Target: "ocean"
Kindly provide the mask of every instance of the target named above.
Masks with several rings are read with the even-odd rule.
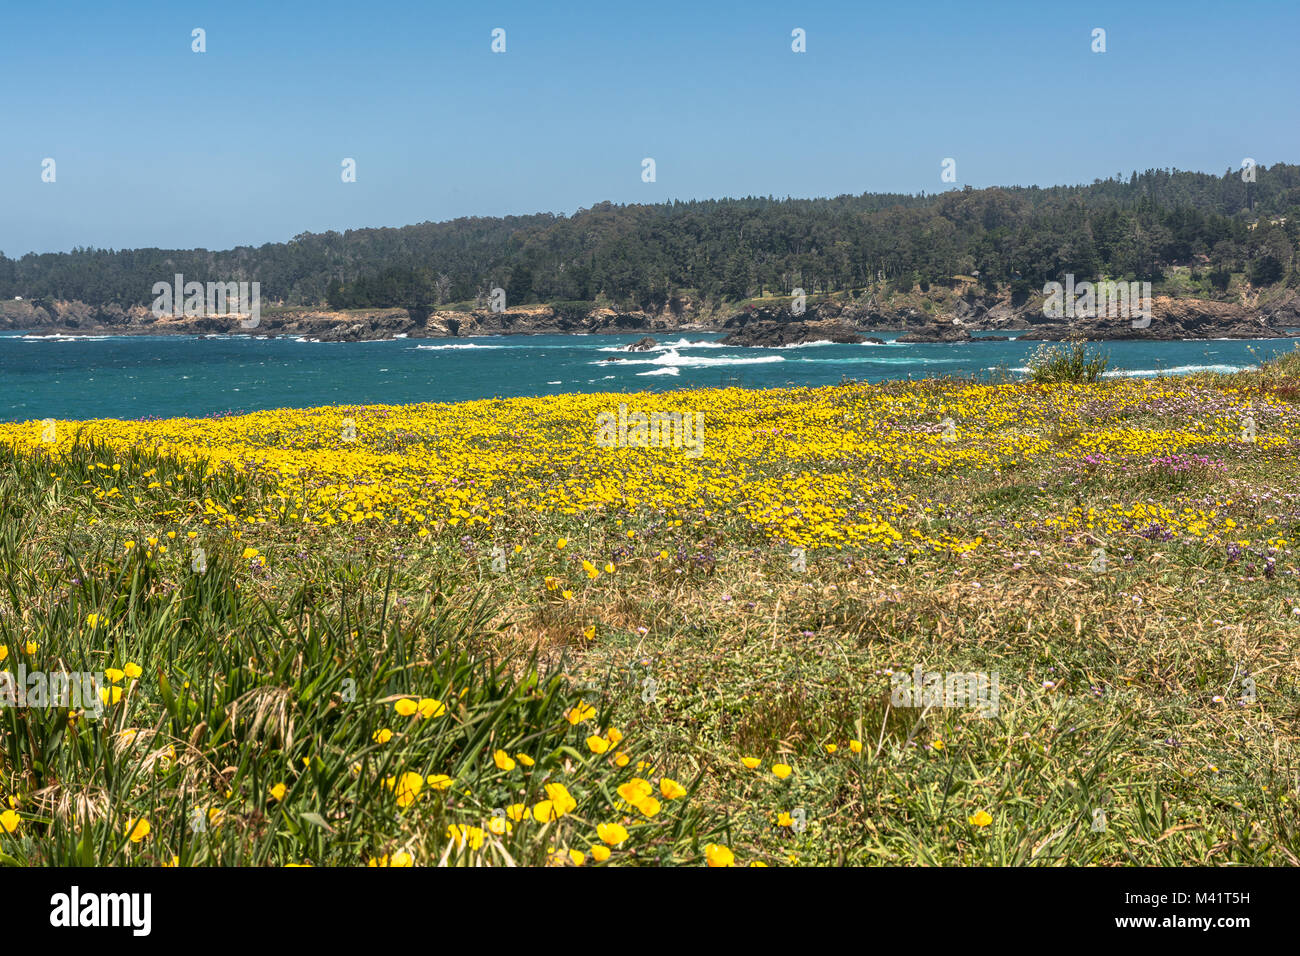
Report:
[[[722,347],[717,334],[675,332],[660,337],[660,345],[652,352],[628,353],[620,350],[642,335],[552,335],[325,343],[292,338],[258,339],[247,336],[104,336],[0,334],[0,420],[189,417],[284,407],[435,402],[579,392],[621,392],[721,386],[760,387],[832,385],[846,379],[871,382],[950,375],[1023,374],[1028,357],[1043,343],[1014,341],[961,344],[899,344],[898,333],[876,333],[886,345],[811,344],[774,349]],[[1300,338],[1271,340],[1121,341],[1094,345],[1111,356],[1113,375],[1176,374],[1205,369],[1227,371],[1251,367],[1300,343]],[[617,353],[624,361],[604,361]]]

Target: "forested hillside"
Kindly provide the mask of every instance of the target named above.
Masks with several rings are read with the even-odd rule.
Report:
[[[180,272],[189,280],[258,280],[266,302],[339,308],[430,307],[483,299],[494,285],[503,287],[510,305],[538,302],[602,303],[624,308],[655,309],[684,291],[703,301],[735,301],[765,292],[832,292],[886,283],[907,289],[956,275],[978,275],[981,284],[1031,288],[1067,273],[1160,281],[1171,264],[1191,264],[1220,292],[1238,272],[1255,285],[1300,284],[1300,166],[1282,164],[1255,169],[1256,182],[1244,182],[1239,170],[1217,175],[1156,169],[1081,186],[990,188],[916,196],[869,194],[821,199],[748,198],[633,205],[602,203],[574,214],[462,219],[401,227],[300,234],[288,242],[227,250],[88,250],[0,259],[0,297],[148,305],[153,284]]]

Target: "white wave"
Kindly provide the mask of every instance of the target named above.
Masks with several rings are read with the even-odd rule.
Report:
[[[670,366],[660,368],[646,371],[645,372],[637,373],[638,377],[643,376],[658,376],[662,375],[677,376],[680,371],[679,367]]]
[[[118,339],[126,338],[129,336],[103,335],[83,335],[55,333],[47,335],[26,334],[15,337],[22,341],[43,342],[64,342]]]
[[[431,345],[416,345],[415,348],[419,350],[451,350],[484,349],[497,350],[510,348],[513,346],[499,345],[485,345],[474,343],[457,343],[455,344]]]
[[[718,358],[699,356],[682,356],[676,350],[672,350],[653,359],[635,360],[629,359],[617,364],[624,365],[651,365],[688,368],[739,365],[762,364],[786,361],[780,356],[773,356]],[[589,364],[606,364],[602,362]]]
[[[686,348],[733,348],[716,341],[702,340],[693,342],[683,338],[674,342],[660,343],[647,349],[636,351],[651,352],[663,352]],[[615,353],[629,353],[630,345],[625,345],[600,347],[596,351]]]
[[[731,348],[735,346],[725,345],[719,341],[707,340],[692,341],[682,338],[675,342],[663,344],[655,348],[668,350],[682,348]]]
[[[795,360],[801,364],[837,364],[854,365],[858,364],[873,365],[902,366],[918,366],[940,364],[953,364],[961,362],[961,359],[948,358],[881,357],[875,356],[857,356],[859,357],[816,359],[801,359]]]
[[[1185,374],[1202,371],[1221,373],[1230,373],[1257,369],[1256,365],[1238,365],[1212,364],[1210,365],[1186,365],[1160,369],[1118,369],[1105,372],[1103,377],[1148,377],[1152,376]]]

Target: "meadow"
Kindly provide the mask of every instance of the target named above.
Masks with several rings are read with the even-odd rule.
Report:
[[[935,380],[760,390],[731,388],[275,411],[197,419],[0,423],[0,666],[13,675],[98,674],[97,700],[0,701],[0,862],[11,865],[1196,865],[1300,863],[1300,351],[1248,373],[1092,382]],[[596,441],[598,419],[620,411],[703,416],[699,445]],[[901,678],[919,672],[997,678],[996,702],[898,696]]]

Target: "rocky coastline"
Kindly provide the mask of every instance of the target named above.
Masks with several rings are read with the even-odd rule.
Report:
[[[1053,318],[1045,314],[1042,297],[966,293],[937,300],[883,301],[874,296],[828,296],[802,310],[792,310],[789,300],[776,300],[773,305],[700,309],[689,303],[675,311],[621,311],[599,307],[584,313],[535,304],[496,312],[486,309],[378,309],[341,312],[315,308],[264,307],[257,328],[242,328],[238,317],[156,317],[144,306],[95,305],[61,300],[36,304],[22,300],[0,301],[0,331],[21,331],[34,335],[191,335],[242,334],[257,337],[299,337],[324,342],[351,342],[409,338],[454,338],[489,335],[584,334],[664,334],[696,331],[724,334],[724,344],[751,347],[781,347],[819,341],[858,343],[881,341],[870,333],[886,330],[901,330],[900,342],[961,343],[998,340],[1006,332],[1022,340],[1115,340],[1258,339],[1295,336],[1300,324],[1300,295],[1293,292],[1263,306],[1157,295],[1152,301],[1150,320],[1122,318]]]

